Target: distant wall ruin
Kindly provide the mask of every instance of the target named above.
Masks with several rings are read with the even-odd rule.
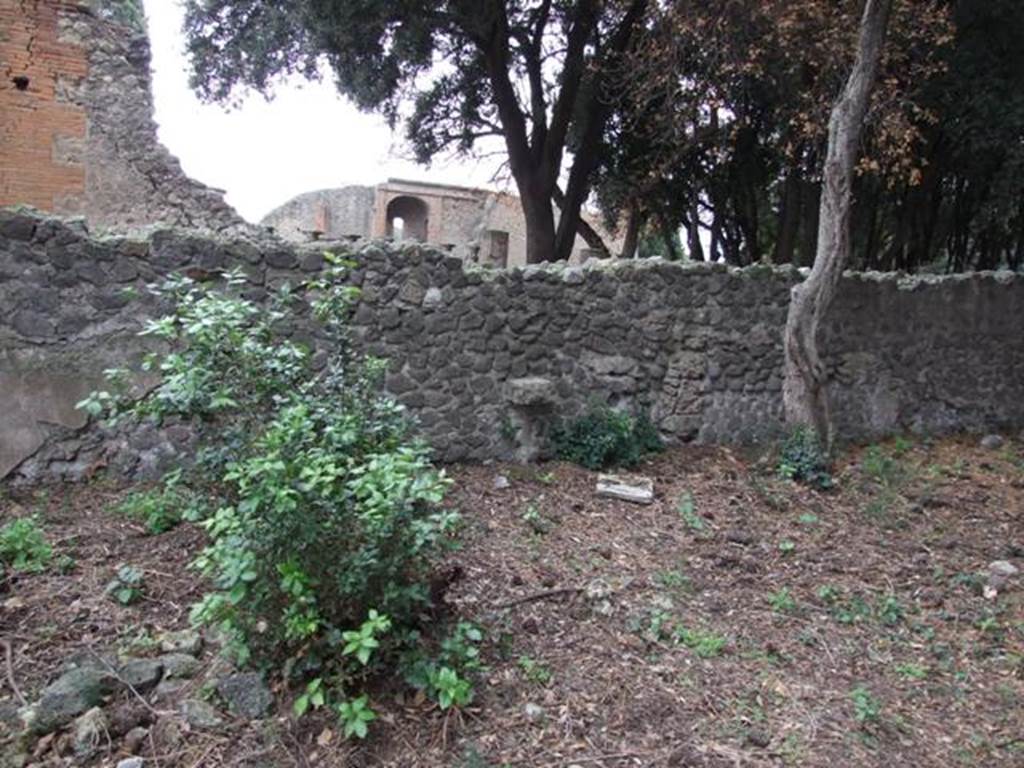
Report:
[[[579,413],[593,399],[647,410],[669,440],[740,443],[778,435],[781,429],[782,330],[796,270],[676,264],[653,260],[489,270],[426,247],[373,242],[356,248],[352,281],[363,288],[352,322],[364,348],[391,361],[386,386],[418,417],[423,433],[443,460],[480,460],[511,455],[513,449],[503,428],[512,410],[507,382],[527,376],[549,381],[559,417]],[[78,478],[103,455],[129,469],[173,456],[187,440],[187,430],[147,431],[111,451],[96,432],[80,431],[85,419],[72,405],[102,380],[101,371],[139,352],[138,327],[157,308],[143,287],[163,275],[191,268],[208,273],[238,265],[247,272],[254,300],[286,281],[294,284],[319,271],[324,259],[317,247],[258,247],[247,241],[213,239],[182,231],[159,230],[146,239],[90,237],[81,226],[0,209],[0,476]],[[936,433],[1024,427],[1024,339],[1015,320],[1024,314],[1024,277],[1010,273],[980,273],[937,278],[869,274],[845,276],[824,339],[840,433],[848,438],[872,438],[896,432]],[[315,346],[321,343],[312,327],[298,327],[295,334]]]
[[[369,238],[395,238],[428,243],[463,260],[496,267],[521,266],[526,264],[526,228],[520,200],[513,195],[490,190],[399,179],[391,179],[375,187],[353,186],[310,192],[297,196],[265,216],[261,222],[287,241],[301,243],[315,239],[351,241]],[[621,251],[621,235],[607,231],[596,218],[585,212],[584,217],[613,253]],[[577,236],[570,262],[580,263],[593,253],[584,239]],[[400,233],[395,231],[395,218],[402,219],[404,225]]]
[[[124,12],[135,8],[130,1],[0,0],[0,201],[0,205],[26,205],[57,214],[84,217],[91,226],[127,230],[162,224],[221,231],[245,229],[248,225],[224,202],[222,194],[187,177],[174,157],[158,142],[150,85],[150,47],[138,8],[133,16]]]

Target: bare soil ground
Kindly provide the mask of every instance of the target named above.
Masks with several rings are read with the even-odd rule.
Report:
[[[623,768],[633,766],[1024,766],[1024,576],[1017,575],[994,599],[982,594],[989,562],[1004,559],[1024,569],[1024,444],[987,451],[973,438],[852,450],[839,462],[837,489],[823,493],[776,478],[772,463],[720,449],[676,448],[636,468],[655,481],[656,503],[640,506],[594,496],[595,473],[562,463],[451,467],[455,483],[449,502],[465,515],[464,546],[452,556],[464,573],[447,595],[455,616],[483,627],[487,670],[467,711],[445,715],[395,682],[382,681],[371,697],[380,717],[366,742],[344,742],[329,716],[317,714],[293,721],[288,691],[277,690],[278,713],[258,723],[230,719],[213,731],[188,731],[176,717],[174,702],[151,704],[158,718],[140,752],[147,766],[396,766]],[[75,562],[37,574],[5,576],[0,587],[0,632],[13,649],[0,686],[0,698],[11,696],[12,679],[30,701],[70,655],[91,648],[145,655],[159,631],[187,627],[189,606],[202,594],[203,582],[186,566],[203,544],[203,531],[187,524],[154,537],[112,510],[126,489],[102,481],[8,493],[0,504],[0,521],[37,510],[57,551]],[[145,597],[134,606],[120,606],[102,594],[118,565],[128,563],[145,572]],[[205,652],[205,671],[179,695],[204,696],[224,662]],[[36,750],[37,764],[70,765],[57,737]],[[113,766],[127,754],[114,739],[92,765]]]

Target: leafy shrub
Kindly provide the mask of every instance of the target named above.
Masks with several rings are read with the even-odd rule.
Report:
[[[223,501],[203,524],[211,541],[193,565],[212,580],[213,588],[191,612],[194,622],[218,626],[241,663],[250,659],[303,683],[307,700],[296,708],[328,706],[338,712],[347,735],[364,736],[374,716],[360,682],[394,665],[429,598],[428,573],[458,520],[456,514],[439,509],[449,481],[431,466],[425,446],[409,438],[409,422],[400,406],[381,391],[384,362],[356,354],[346,334],[347,309],[358,290],[342,283],[346,264],[329,255],[331,267],[300,294],[285,289],[266,307],[237,296],[243,277],[229,274],[226,290],[215,290],[178,278],[157,289],[174,305],[171,314],[148,323],[143,333],[167,342],[171,351],[148,358],[142,366],[160,373],[160,383],[145,399],[133,401],[119,394],[95,393],[80,406],[118,419],[182,417],[203,425],[202,469],[219,481],[208,497]],[[315,369],[310,349],[286,337],[301,298],[309,298],[329,355],[323,366]],[[126,371],[111,371],[110,380],[123,384],[132,378]]]
[[[552,440],[556,455],[560,458],[579,464],[589,469],[598,469],[614,466],[632,466],[639,462],[646,454],[662,450],[663,445],[657,430],[645,414],[635,415],[601,404],[592,406],[580,417],[570,422],[556,425],[552,433]]]
[[[114,600],[125,606],[133,604],[141,598],[144,590],[144,574],[132,565],[122,565],[118,570],[115,576],[107,585],[105,593]]]
[[[144,523],[150,533],[157,534],[170,530],[184,520],[195,522],[202,517],[203,506],[198,496],[184,488],[182,481],[182,471],[178,469],[168,474],[164,479],[161,487],[129,493],[118,507],[118,512],[126,516]]]
[[[474,693],[472,679],[484,670],[480,657],[479,646],[483,639],[482,631],[471,622],[459,622],[450,635],[442,640],[437,654],[432,659],[415,647],[404,655],[402,662],[406,681],[413,687],[423,691],[444,710],[454,707],[463,707],[471,703]]]
[[[43,530],[36,515],[14,519],[0,528],[0,563],[14,571],[35,572],[44,570],[49,563],[52,555],[52,547],[47,541]]]
[[[830,472],[830,463],[821,447],[815,432],[811,428],[801,427],[792,432],[783,444],[778,467],[779,475],[784,478],[820,488],[826,490],[834,486],[834,481]]]

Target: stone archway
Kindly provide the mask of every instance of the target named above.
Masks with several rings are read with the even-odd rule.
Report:
[[[420,198],[408,195],[396,196],[388,202],[386,210],[386,236],[390,238],[423,242],[428,239],[429,210],[426,202]]]

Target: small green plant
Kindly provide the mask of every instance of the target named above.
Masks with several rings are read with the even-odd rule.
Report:
[[[679,498],[677,505],[677,510],[683,521],[690,530],[696,533],[702,532],[706,526],[704,519],[696,513],[693,495],[690,491],[684,491]]]
[[[690,629],[679,625],[673,632],[674,639],[679,643],[694,651],[700,658],[710,658],[719,655],[729,639],[713,632],[697,629]]]
[[[296,698],[293,704],[293,710],[296,717],[300,717],[311,708],[315,710],[323,707],[326,701],[326,693],[323,686],[322,678],[317,677],[308,682],[304,692]]]
[[[926,678],[928,674],[928,668],[922,665],[914,663],[904,663],[895,666],[895,671],[903,677],[913,680],[922,680]]]
[[[512,418],[509,414],[505,414],[500,418],[499,432],[504,441],[510,443],[514,443],[519,433],[519,430]]]
[[[830,465],[813,429],[802,427],[797,429],[784,441],[779,458],[778,472],[781,477],[825,490],[834,487],[834,480],[830,472]]]
[[[885,488],[894,488],[903,482],[906,478],[907,470],[894,454],[887,451],[881,446],[874,445],[868,447],[864,452],[861,462],[862,469],[869,478]]]
[[[549,527],[547,521],[543,518],[535,504],[529,504],[521,517],[534,534],[543,534],[547,532]]]
[[[118,570],[114,578],[108,584],[106,588],[106,594],[119,603],[126,606],[137,602],[142,596],[144,588],[144,576],[140,570],[131,565],[122,565]]]
[[[356,698],[341,702],[337,707],[337,712],[343,727],[343,737],[348,738],[355,737],[363,740],[368,735],[368,724],[376,719],[377,715],[369,706],[367,693]]]
[[[798,522],[803,525],[814,525],[819,524],[820,520],[818,516],[812,513],[803,513],[798,517]]]
[[[768,601],[773,611],[780,613],[788,613],[796,610],[796,601],[792,596],[788,588],[784,587],[776,591],[769,594]]]
[[[850,698],[853,704],[855,719],[863,726],[880,723],[882,711],[881,704],[865,686],[859,686],[851,690]]]
[[[645,455],[662,450],[663,445],[656,428],[644,414],[635,415],[601,404],[590,406],[584,415],[572,421],[556,425],[552,432],[552,443],[558,457],[581,465],[589,469],[598,469],[614,466],[632,466],[638,463]]]
[[[834,605],[841,599],[841,591],[836,587],[829,585],[824,585],[816,591],[817,597],[824,603],[827,605]]]
[[[378,613],[375,609],[371,609],[367,618],[357,631],[346,631],[342,633],[342,640],[345,644],[342,650],[342,655],[354,655],[362,666],[367,666],[374,651],[380,647],[379,636],[384,634],[391,629],[391,622],[389,618]]]
[[[14,519],[0,528],[0,563],[14,571],[29,572],[44,571],[49,564],[53,553],[52,546],[47,542],[44,531],[36,515]]]
[[[546,686],[551,682],[552,676],[551,672],[545,665],[529,656],[524,655],[519,657],[517,663],[527,680],[535,685]]]
[[[654,577],[655,581],[660,585],[671,590],[687,591],[691,589],[691,583],[689,578],[683,572],[676,570],[664,570],[656,573]]]
[[[905,613],[904,608],[896,596],[891,594],[886,596],[877,604],[876,611],[880,621],[887,626],[894,626],[899,624],[903,621]]]
[[[789,539],[784,539],[779,542],[778,547],[779,550],[782,554],[787,555],[793,553],[796,549],[796,543]]]
[[[850,625],[866,621],[870,618],[872,613],[870,605],[859,595],[855,595],[847,601],[837,603],[834,609],[833,614],[837,621],[841,623]]]
[[[419,646],[417,633],[412,633],[408,649],[400,662],[407,683],[424,692],[444,710],[464,707],[472,701],[474,695],[473,678],[484,671],[479,647],[483,640],[483,632],[475,625],[464,621],[457,624],[451,633],[441,640],[438,652],[433,658],[427,656]]]
[[[202,518],[202,504],[198,496],[190,492],[182,485],[182,469],[178,469],[166,475],[160,487],[131,493],[118,505],[118,512],[130,518],[143,522],[150,533],[157,534],[170,530],[184,520],[195,522]]]

